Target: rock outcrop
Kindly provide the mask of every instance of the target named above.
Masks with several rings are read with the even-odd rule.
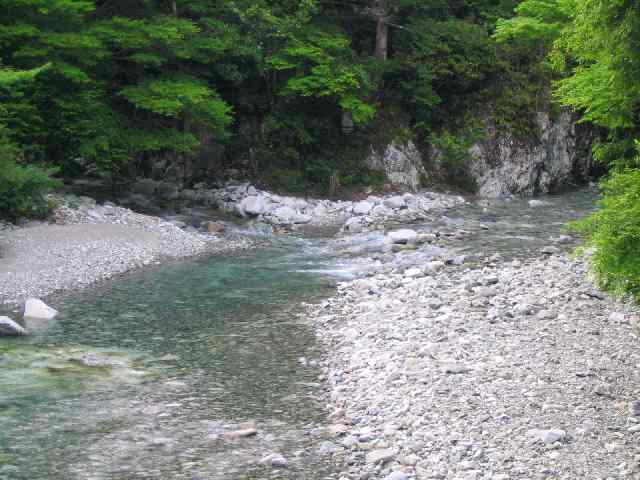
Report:
[[[426,174],[422,156],[415,144],[410,140],[403,144],[397,141],[392,141],[382,152],[373,148],[365,163],[370,169],[383,172],[390,183],[399,186],[406,187],[414,191],[420,188],[421,184],[421,180]]]
[[[486,139],[473,145],[469,151],[471,159],[468,170],[478,186],[478,192],[481,196],[494,197],[513,195],[533,195],[553,192],[575,183],[584,182],[588,177],[593,163],[589,153],[590,137],[585,128],[576,125],[570,113],[564,112],[554,119],[547,113],[539,112],[535,118],[539,133],[537,140],[522,141],[511,135],[500,132],[490,123],[486,128]]]

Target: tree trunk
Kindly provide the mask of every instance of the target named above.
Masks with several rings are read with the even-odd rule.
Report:
[[[177,11],[177,5],[176,0],[172,0],[172,10],[173,16],[177,17],[178,16]]]
[[[388,52],[388,34],[389,28],[387,23],[385,13],[383,10],[377,18],[376,40],[375,49],[375,55],[378,60],[383,61],[387,60]]]

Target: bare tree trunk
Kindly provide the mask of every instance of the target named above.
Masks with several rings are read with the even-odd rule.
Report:
[[[383,9],[381,13],[377,18],[376,40],[375,49],[375,55],[378,60],[383,61],[387,60],[388,52],[388,34],[389,28],[386,19],[385,11]],[[384,2],[379,2],[377,3],[381,4]]]
[[[177,5],[176,0],[172,0],[172,12],[175,17],[177,17],[178,16],[177,11]]]
[[[389,14],[387,0],[373,0],[371,11],[376,22],[375,56],[378,61],[385,62],[388,57],[388,36],[389,32],[388,17]],[[375,80],[377,86],[378,94],[379,96],[382,91],[384,86],[383,75],[379,74]]]

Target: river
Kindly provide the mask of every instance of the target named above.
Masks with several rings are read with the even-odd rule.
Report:
[[[260,479],[274,478],[319,480],[337,478],[338,467],[321,454],[326,415],[319,369],[314,366],[323,349],[316,342],[312,326],[302,314],[305,302],[316,302],[332,294],[332,286],[342,279],[355,277],[389,264],[390,253],[383,253],[384,239],[382,231],[337,238],[331,235],[267,237],[264,246],[249,253],[168,263],[105,282],[80,292],[59,295],[50,300],[61,313],[53,324],[39,328],[30,337],[0,340],[0,480]],[[585,190],[543,199],[545,205],[533,207],[525,200],[477,200],[410,228],[442,232],[440,244],[456,255],[480,257],[498,253],[504,256],[533,256],[554,237],[564,234],[565,224],[593,208],[596,192]],[[427,246],[417,251],[393,255],[392,267],[418,263],[443,253],[441,247]],[[257,463],[262,457],[276,451],[288,459],[289,468],[275,469]],[[259,434],[246,438],[229,438],[225,434],[248,426],[255,426]],[[452,235],[462,229],[466,232],[461,238]]]

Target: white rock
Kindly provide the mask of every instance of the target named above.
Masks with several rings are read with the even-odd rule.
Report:
[[[267,465],[278,468],[285,468],[288,466],[288,462],[286,458],[278,453],[273,453],[266,456],[260,460],[260,464]]]
[[[55,318],[58,313],[56,310],[50,307],[40,300],[35,298],[31,298],[26,301],[24,311],[24,319],[45,320],[51,320]]]
[[[24,335],[28,332],[19,324],[8,317],[4,316],[0,316],[0,336],[19,336]]]
[[[404,472],[398,471],[394,471],[385,477],[385,480],[408,480],[409,477]]]
[[[424,275],[422,270],[418,268],[415,267],[407,269],[404,273],[404,276],[410,278],[414,278],[419,277]]]
[[[255,216],[261,215],[267,212],[268,206],[266,200],[263,196],[248,196],[241,201],[238,205],[238,208],[241,214],[245,214]]]
[[[369,202],[365,201],[361,201],[356,204],[353,208],[353,213],[357,215],[366,215],[373,209],[374,205]]]
[[[389,208],[396,209],[404,208],[407,206],[406,199],[402,196],[392,196],[394,197],[385,198],[387,199],[383,200],[383,205]]]
[[[528,436],[543,443],[548,444],[554,443],[558,441],[564,440],[567,436],[566,431],[561,429],[552,429],[548,430],[538,429],[532,429],[527,432]]]
[[[416,243],[418,235],[414,230],[408,229],[399,229],[401,230],[392,231],[387,233],[387,238],[390,243],[399,244]]]

